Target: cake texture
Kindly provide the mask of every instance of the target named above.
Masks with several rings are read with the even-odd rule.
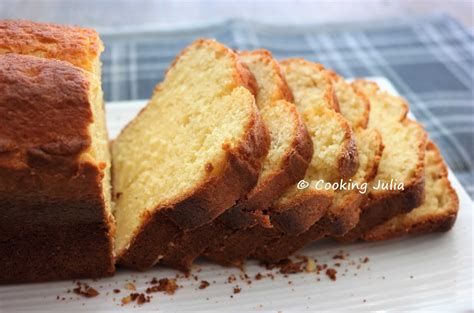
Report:
[[[99,82],[95,76],[66,62],[13,54],[0,55],[0,237],[0,265],[3,269],[0,275],[0,282],[7,283],[108,276],[114,273],[111,236],[113,232],[110,197],[110,185],[106,179],[109,158]]]
[[[452,187],[448,179],[448,172],[439,150],[433,142],[429,141],[427,145],[425,156],[425,198],[422,204],[408,213],[398,215],[366,232],[361,236],[363,240],[372,241],[386,240],[406,235],[424,234],[426,233],[447,231],[452,228],[456,219],[459,208],[459,201],[456,192]]]
[[[327,71],[332,78],[339,109],[354,130],[359,160],[359,166],[355,175],[347,179],[341,180],[341,183],[346,185],[335,190],[332,202],[324,216],[309,228],[306,232],[296,235],[287,234],[267,245],[256,250],[253,257],[265,262],[277,262],[288,257],[310,243],[329,235],[342,235],[352,229],[357,223],[359,219],[360,207],[367,197],[367,185],[376,175],[383,149],[382,137],[378,130],[371,128],[367,129],[370,106],[368,99],[360,92],[336,73],[332,71]]]
[[[346,241],[352,241],[357,239],[365,232],[399,214],[409,212],[420,205],[424,198],[424,162],[427,137],[425,130],[418,123],[407,118],[408,106],[404,99],[379,90],[378,86],[372,82],[360,80],[354,82],[354,86],[368,97],[371,107],[368,127],[378,129],[382,135],[384,145],[384,149],[377,173],[371,185],[367,200],[362,204],[359,223],[350,231],[343,236],[339,236],[337,240]],[[384,189],[375,187],[395,183],[404,186],[402,190],[395,188]]]
[[[262,222],[262,210],[267,209],[276,197],[282,194],[285,190],[303,177],[312,155],[312,142],[304,124],[292,100],[292,95],[281,72],[279,65],[267,50],[258,50],[238,53],[240,58],[254,76],[259,87],[255,101],[270,135],[271,144],[269,152],[263,163],[263,167],[256,185],[252,190],[235,205],[212,222],[192,231],[183,232],[177,240],[173,243],[165,254],[163,260],[164,264],[183,270],[188,270],[195,259],[206,250],[218,249],[227,242],[227,238],[239,230],[243,230]]]
[[[119,264],[139,269],[151,267],[162,259],[169,246],[184,231],[195,229],[213,220],[235,204],[237,200],[243,198],[256,184],[262,165],[262,161],[268,152],[269,137],[256,106],[254,96],[256,84],[252,75],[241,63],[236,53],[213,40],[198,40],[180,53],[167,72],[164,81],[157,86],[148,104],[133,121],[128,124],[113,143],[113,183],[116,202],[115,210],[116,224],[116,244],[115,249]]]
[[[267,213],[272,227],[260,224],[256,225],[229,238],[227,245],[219,250],[206,251],[206,256],[221,264],[228,265],[240,265],[244,259],[251,255],[258,257],[257,253],[271,247],[283,236],[296,236],[306,231],[317,221],[324,216],[334,197],[334,192],[330,190],[319,190],[314,187],[317,181],[323,180],[328,182],[350,177],[354,174],[358,167],[357,151],[352,131],[350,125],[337,111],[339,107],[331,78],[322,65],[309,62],[299,59],[292,59],[281,62],[282,70],[294,96],[295,103],[304,120],[313,142],[314,152],[312,159],[303,179],[310,185],[303,189],[296,184],[291,187],[268,208]]]

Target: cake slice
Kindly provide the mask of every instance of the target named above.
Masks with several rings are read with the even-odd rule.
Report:
[[[363,233],[401,213],[406,213],[419,206],[424,198],[424,159],[427,136],[422,126],[406,117],[408,110],[408,104],[401,98],[379,90],[378,86],[372,82],[359,80],[354,82],[354,86],[368,97],[371,105],[369,127],[377,129],[381,132],[385,148],[379,166],[377,174],[370,186],[368,197],[361,207],[361,212],[359,223],[353,229],[343,236],[337,238],[341,241],[353,241],[360,237]],[[394,187],[401,185],[403,186],[403,190]],[[388,187],[392,190],[377,187]]]
[[[265,209],[290,186],[297,182],[303,177],[312,156],[312,141],[298,112],[295,105],[291,102],[293,98],[278,64],[267,50],[258,50],[250,52],[242,52],[238,55],[254,76],[259,87],[256,99],[256,103],[261,113],[263,120],[269,131],[271,142],[270,150],[263,164],[263,168],[257,183],[251,191],[235,205],[212,222],[192,231],[183,232],[170,246],[164,255],[163,264],[186,271],[190,268],[194,260],[208,248],[225,244],[228,237],[236,231],[245,229],[257,224],[262,214],[261,210]]]
[[[335,194],[332,190],[319,190],[314,186],[320,180],[331,182],[351,177],[358,168],[357,153],[351,128],[347,121],[336,110],[340,109],[336,100],[333,83],[329,74],[322,65],[317,64],[298,59],[292,59],[281,62],[285,77],[294,95],[295,103],[303,117],[313,141],[314,151],[313,157],[304,178],[303,184],[295,185],[291,187],[269,207],[267,214],[271,222],[271,228],[260,224],[246,230],[241,231],[226,239],[226,245],[205,252],[205,256],[223,265],[240,265],[244,259],[253,254],[256,250],[260,251],[285,236],[296,236],[306,231],[325,214]]]
[[[120,134],[113,144],[113,182],[115,198],[116,236],[115,250],[119,264],[139,269],[146,269],[157,263],[163,256],[170,243],[183,231],[195,229],[211,221],[231,207],[251,190],[257,181],[263,160],[269,149],[269,138],[250,90],[255,91],[255,81],[249,71],[241,64],[237,54],[219,43],[211,40],[197,40],[179,54],[166,74],[164,81],[157,86],[148,104]]]
[[[447,168],[438,149],[434,143],[429,141],[427,145],[425,157],[425,198],[422,204],[408,213],[398,215],[364,233],[361,237],[363,240],[372,241],[385,240],[409,234],[422,234],[436,232],[448,231],[453,225],[456,219],[459,207],[459,201],[456,193],[449,182]]]

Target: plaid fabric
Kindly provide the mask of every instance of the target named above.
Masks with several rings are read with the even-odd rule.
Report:
[[[428,17],[377,23],[328,26],[304,26],[292,27],[263,25],[254,22],[235,20],[183,30],[170,31],[148,30],[125,33],[101,33],[107,48],[103,56],[103,81],[106,99],[112,101],[149,98],[154,87],[163,77],[165,71],[179,51],[198,37],[214,38],[235,49],[246,50],[261,48],[268,49],[279,59],[298,56],[321,63],[347,77],[386,76],[410,103],[412,112],[426,128],[432,139],[437,143],[448,163],[469,193],[474,196],[473,167],[473,74],[473,35],[465,29],[455,20],[445,15],[436,15]]]

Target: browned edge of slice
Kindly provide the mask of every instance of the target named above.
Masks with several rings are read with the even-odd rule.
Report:
[[[229,208],[239,199],[246,195],[256,183],[260,172],[262,160],[268,152],[269,144],[269,136],[256,105],[254,104],[251,118],[240,144],[233,148],[222,146],[226,153],[226,165],[218,175],[204,181],[189,194],[183,195],[175,201],[175,206],[164,208],[157,208],[154,213],[145,214],[140,228],[135,234],[128,248],[123,254],[118,256],[118,264],[141,270],[151,267],[161,259],[168,246],[182,231],[197,228],[212,220]],[[256,85],[253,75],[241,64],[237,54],[223,45],[214,41],[199,39],[192,45],[214,45],[218,50],[234,59],[236,68],[235,75],[236,87],[243,86],[252,91]],[[175,65],[178,58],[185,53],[189,47],[184,50],[177,57],[171,66]]]

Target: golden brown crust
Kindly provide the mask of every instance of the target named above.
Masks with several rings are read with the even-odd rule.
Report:
[[[66,61],[74,65],[90,72],[95,72],[97,66],[96,61],[103,50],[103,45],[96,31],[91,29],[62,25],[35,22],[23,20],[0,20],[0,54],[7,53],[14,53],[41,57]]]
[[[361,204],[365,202],[367,197],[367,194],[361,194],[358,190],[354,190],[346,194],[343,201],[337,204],[333,204],[328,211],[321,223],[328,225],[326,229],[326,235],[340,236],[346,233],[350,230],[354,228],[359,221]],[[374,178],[377,172],[381,157],[383,152],[384,146],[382,141],[382,137],[379,131],[375,129],[371,129],[375,135],[374,141],[372,144],[375,148],[372,152],[374,157],[365,166],[364,171],[366,174],[364,178],[364,182],[371,182]]]
[[[273,207],[271,212],[269,214],[271,222],[274,228],[280,232],[288,235],[299,234],[305,231],[325,214],[327,209],[330,205],[333,197],[330,192],[317,191],[312,194],[310,193],[305,193],[304,196],[298,198],[297,201],[293,201],[287,206],[283,208]]]
[[[310,67],[315,69],[316,72],[323,72],[326,76],[327,83],[328,83],[325,94],[322,96],[327,99],[328,108],[335,110],[336,112],[340,112],[339,104],[331,79],[330,73],[322,64],[309,61],[302,58],[289,58],[281,61],[280,62],[281,65],[297,64],[297,65]]]
[[[72,278],[109,276],[114,273],[110,224],[102,192],[103,164],[94,164],[92,160],[81,160],[91,146],[91,139],[88,130],[93,118],[91,104],[89,100],[90,75],[66,62],[13,54],[0,55],[0,211],[2,222],[0,229],[1,244],[0,265],[4,269],[0,275],[0,282],[20,282]],[[77,243],[71,247],[71,242]]]
[[[172,207],[164,208],[157,208],[154,213],[143,217],[143,221],[140,228],[136,233],[128,249],[118,256],[118,263],[141,270],[148,268],[156,264],[169,248],[168,244],[179,238],[181,232],[191,230],[201,226],[211,221],[231,207],[237,199],[244,197],[257,181],[261,166],[262,158],[266,156],[269,146],[269,136],[255,104],[245,134],[239,144],[234,148],[223,147],[226,151],[226,165],[220,173],[196,187],[194,191],[177,199]],[[241,65],[237,55],[229,49],[214,41],[204,40],[198,40],[192,45],[213,45],[216,50],[233,58],[235,62],[235,87],[241,86],[249,88],[253,80],[251,73]],[[176,59],[172,65],[176,65]]]
[[[342,179],[343,178],[348,178],[353,176],[356,172],[358,168],[359,164],[357,149],[352,130],[348,123],[344,119],[344,123],[340,123],[344,128],[344,133],[345,137],[343,149],[338,157],[338,171]],[[342,120],[343,118],[341,115],[340,117]]]
[[[250,55],[258,57],[259,61],[272,67],[275,73],[277,73],[273,78],[275,79],[275,83],[277,86],[275,94],[272,97],[272,101],[285,100],[292,103],[294,99],[293,100],[293,95],[289,87],[278,63],[273,58],[273,56],[270,51],[263,49],[256,49],[258,50],[247,51],[243,51],[239,52],[239,55],[244,57]]]
[[[226,238],[225,245],[213,246],[212,249],[207,249],[203,256],[221,265],[228,266],[240,266],[244,260],[250,256],[258,259],[259,252],[271,247],[282,238],[291,238],[302,232],[307,230],[309,226],[323,217],[331,201],[331,196],[321,193],[319,197],[309,197],[306,202],[302,201],[300,206],[295,208],[295,210],[287,210],[280,213],[273,214],[272,217],[277,219],[272,219],[272,223],[274,227],[269,228],[261,224],[258,224],[250,228],[240,230]],[[304,219],[309,222],[303,224]],[[290,230],[290,233],[283,230]]]
[[[434,177],[426,178],[439,181],[444,185],[444,191],[449,197],[447,207],[443,208],[442,214],[435,211],[431,214],[429,214],[415,220],[404,220],[401,225],[397,225],[396,227],[392,227],[389,223],[380,225],[368,231],[361,236],[363,240],[370,241],[375,241],[386,240],[406,235],[413,235],[430,233],[435,232],[444,232],[451,229],[456,219],[459,206],[459,200],[455,191],[448,180],[448,171],[439,150],[433,142],[429,140],[426,150],[435,154],[433,164],[427,165],[437,167]],[[427,192],[426,197],[432,196]],[[403,214],[400,215],[403,219]]]
[[[362,79],[357,79],[351,83],[355,91],[359,94],[361,94],[367,98],[365,92],[376,93],[380,92],[380,88],[376,82],[366,80]],[[407,116],[409,109],[409,105],[404,99],[399,98],[404,102],[398,106],[399,110],[397,116],[390,116],[390,118],[401,122],[405,120]]]
[[[370,103],[368,99],[365,94],[358,90],[353,83],[344,82],[349,85],[352,89],[361,102],[363,107],[363,115],[356,121],[350,125],[355,129],[361,128],[363,129],[367,128],[368,123],[369,119],[370,107]],[[328,74],[334,83],[338,83],[344,80],[344,78],[334,71],[330,69],[326,69]],[[336,101],[339,103],[336,95]],[[340,112],[340,108],[336,111]]]

